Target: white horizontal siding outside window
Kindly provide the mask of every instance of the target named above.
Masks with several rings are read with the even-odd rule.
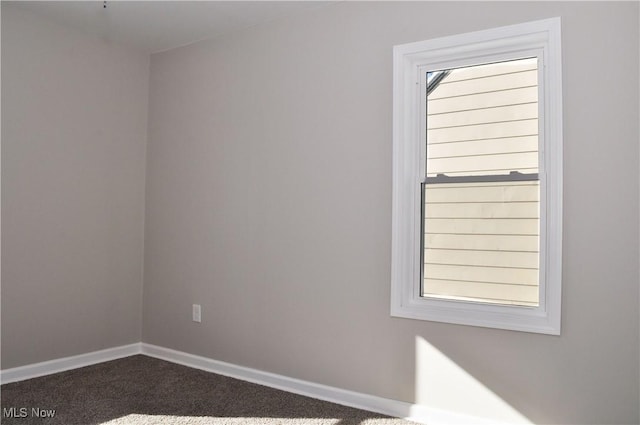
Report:
[[[539,305],[539,272],[538,91],[538,59],[534,57],[427,73],[426,141],[427,145],[426,174],[423,215],[424,219],[422,297],[535,307]],[[437,176],[458,177],[455,183],[428,182]],[[506,178],[514,173],[524,181],[490,181],[499,177]],[[483,176],[484,182],[473,181],[476,176]]]
[[[552,334],[560,333],[562,202],[562,136],[560,19],[540,21],[398,46],[394,47],[394,156],[392,278],[391,311],[393,316]]]

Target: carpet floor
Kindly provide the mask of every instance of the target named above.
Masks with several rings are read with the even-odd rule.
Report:
[[[2,385],[0,391],[2,424],[119,425],[153,425],[157,424],[202,425],[278,424],[287,425],[300,424],[323,425],[416,425],[411,422],[298,395],[187,367],[142,355],[129,357],[28,380]]]

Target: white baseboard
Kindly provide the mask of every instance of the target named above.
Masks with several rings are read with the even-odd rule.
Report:
[[[433,408],[356,392],[314,383],[241,366],[145,343],[142,343],[142,354],[175,363],[266,386],[297,394],[343,405],[431,425],[500,425],[494,421]]]
[[[141,353],[141,343],[131,344],[92,352],[33,364],[24,366],[7,369],[0,371],[0,383],[4,384],[33,378],[78,368],[130,356]]]
[[[33,378],[91,365],[137,354],[141,354],[198,369],[278,389],[297,394],[343,405],[431,425],[505,425],[495,421],[434,408],[337,388],[301,380],[220,361],[146,343],[136,343],[122,346],[0,371],[0,383],[4,384]]]

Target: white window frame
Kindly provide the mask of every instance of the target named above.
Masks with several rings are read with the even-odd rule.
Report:
[[[395,46],[393,52],[393,165],[391,315],[397,317],[559,335],[561,319],[562,233],[562,86],[560,17]],[[426,160],[426,124],[424,83],[421,79],[427,70],[440,70],[534,56],[538,57],[539,153],[540,200],[540,230],[539,307],[530,307],[425,298],[420,295],[421,203],[421,188]]]

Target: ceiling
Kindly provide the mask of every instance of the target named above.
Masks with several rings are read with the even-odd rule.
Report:
[[[83,31],[111,42],[127,45],[147,53],[155,53],[192,43],[201,40],[217,37],[265,22],[279,19],[332,3],[328,1],[137,1],[107,1],[105,8],[102,0],[89,1],[26,1],[6,2],[48,17],[57,22]]]

